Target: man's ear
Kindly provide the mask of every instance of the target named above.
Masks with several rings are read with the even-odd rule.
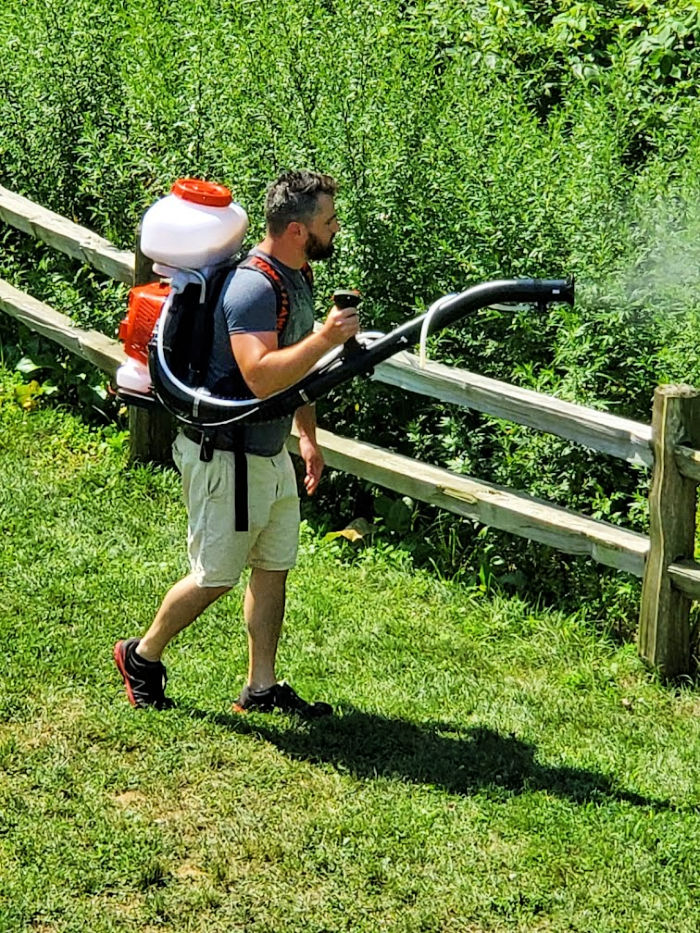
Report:
[[[287,226],[287,232],[295,237],[306,237],[306,230],[304,225],[299,222],[295,221],[291,221]]]

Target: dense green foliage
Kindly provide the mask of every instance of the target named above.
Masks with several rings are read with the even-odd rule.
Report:
[[[334,263],[318,270],[321,301],[339,281],[363,288],[366,325],[385,329],[415,313],[441,294],[495,276],[577,274],[577,307],[514,314],[484,312],[433,341],[432,356],[509,381],[648,421],[653,386],[668,379],[700,383],[700,245],[700,110],[698,100],[700,12],[694,0],[572,2],[568,0],[296,0],[178,0],[129,0],[109,5],[87,0],[5,0],[0,36],[0,181],[129,247],[140,213],[181,174],[207,176],[230,184],[260,233],[263,185],[281,168],[306,165],[331,172],[341,181],[340,208],[344,229]],[[336,396],[324,416],[338,431],[371,437],[406,452],[643,528],[644,476],[544,436],[363,384]],[[53,298],[66,263],[44,258],[44,274],[29,272],[22,242],[9,237],[3,270]],[[105,312],[96,301],[95,321],[113,327],[119,314],[113,301]]]
[[[128,467],[122,435],[88,430],[81,419],[52,408],[26,413],[13,401],[20,381],[0,371],[0,576],[3,582],[0,623],[0,933],[467,933],[555,933],[696,933],[700,914],[697,855],[700,844],[700,724],[697,689],[664,689],[644,668],[633,649],[596,635],[588,606],[569,616],[439,581],[381,545],[366,548],[352,566],[307,527],[303,530],[300,566],[291,576],[287,620],[280,651],[280,670],[306,695],[331,701],[339,712],[330,721],[302,724],[281,716],[234,716],[229,707],[245,676],[246,650],[238,590],[217,604],[168,648],[169,690],[178,707],[161,715],[131,710],[110,656],[114,639],[139,633],[151,616],[166,584],[183,572],[185,517],[174,472]]]

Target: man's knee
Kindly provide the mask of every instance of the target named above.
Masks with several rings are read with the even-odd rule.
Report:
[[[265,580],[271,583],[277,583],[286,581],[289,572],[287,569],[281,570],[272,570],[254,566],[251,569],[251,579],[255,579],[261,581]]]
[[[288,570],[270,570],[257,567],[252,567],[250,577],[248,583],[248,590],[256,594],[271,593],[285,594]]]
[[[231,584],[227,584],[210,586],[197,580],[191,576],[190,579],[193,591],[201,605],[205,607],[211,604],[227,593],[233,588]]]
[[[227,585],[212,586],[201,585],[199,588],[205,596],[209,597],[211,602],[212,602],[229,592],[230,592],[233,586],[229,584],[225,584]]]

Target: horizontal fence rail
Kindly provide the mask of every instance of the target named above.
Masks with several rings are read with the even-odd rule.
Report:
[[[463,370],[428,361],[423,369],[416,355],[403,352],[376,366],[374,378],[385,383],[444,402],[475,409],[484,413],[561,437],[631,463],[650,467],[653,461],[651,449],[651,426],[572,403]]]
[[[700,600],[700,564],[691,557],[674,554],[665,546],[670,539],[682,541],[687,556],[695,529],[694,506],[690,520],[686,512],[696,499],[695,486],[700,480],[700,441],[700,429],[694,430],[698,393],[689,387],[663,387],[656,392],[653,423],[648,425],[431,361],[422,368],[416,355],[403,352],[377,366],[373,376],[375,380],[443,402],[469,408],[563,438],[639,466],[654,468],[650,513],[650,537],[591,518],[522,493],[417,461],[362,441],[346,439],[319,428],[319,442],[329,466],[480,523],[543,543],[568,553],[588,556],[600,563],[644,578],[639,651],[668,677],[687,671],[687,628],[690,600]],[[26,233],[126,284],[149,276],[151,264],[138,254],[118,249],[94,233],[0,186],[0,218]],[[0,279],[0,309],[113,376],[126,357],[120,343],[106,335],[76,327],[69,318]],[[156,435],[148,412],[132,409],[131,432]],[[683,504],[681,519],[664,507],[665,500]],[[298,454],[298,437],[293,433],[288,446]]]
[[[700,600],[700,563],[690,559],[680,560],[669,565],[667,571],[675,587],[682,591],[688,597],[693,600]]]
[[[117,369],[126,359],[122,346],[116,341],[97,331],[78,328],[71,320],[48,305],[16,289],[4,280],[0,278],[0,308],[7,313],[31,329],[59,344],[66,349],[87,360],[113,377]]]
[[[16,228],[81,261],[85,262],[114,279],[126,283],[132,283],[134,262],[133,253],[117,249],[113,244],[87,229],[31,201],[0,186],[0,218]]]
[[[368,443],[341,437],[319,428],[318,438],[327,462],[331,466],[392,490],[489,526],[531,539],[568,553],[589,556],[600,563],[641,577],[649,544],[649,537],[580,514],[512,490],[465,476],[406,457]],[[298,442],[293,439],[289,448],[298,454]]]

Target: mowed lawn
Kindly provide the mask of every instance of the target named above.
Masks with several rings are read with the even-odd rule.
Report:
[[[174,472],[129,467],[118,442],[91,432],[74,416],[50,410],[21,411],[6,379],[0,415],[0,932],[196,931],[200,933],[378,933],[475,933],[479,931],[688,931],[700,929],[700,689],[662,687],[639,661],[633,644],[621,647],[596,634],[595,620],[534,608],[515,598],[488,597],[439,581],[376,544],[352,560],[305,526],[299,566],[292,576],[279,670],[305,695],[334,703],[338,715],[309,725],[281,716],[235,716],[230,707],[244,680],[246,649],[238,592],[221,601],[172,645],[166,657],[175,709],[164,713],[131,710],[110,656],[115,639],[141,633],[169,584],[185,571],[185,518]]]

